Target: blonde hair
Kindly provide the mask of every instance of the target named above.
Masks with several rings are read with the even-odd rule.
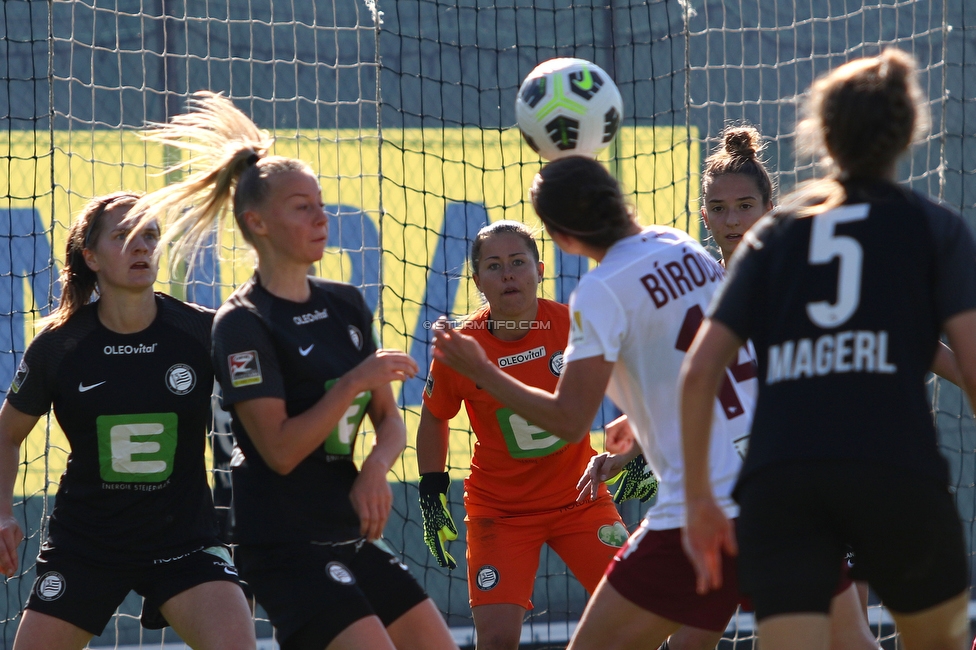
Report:
[[[83,306],[91,302],[92,295],[98,292],[97,274],[85,262],[83,251],[92,247],[101,234],[104,214],[118,207],[129,206],[130,213],[142,195],[137,193],[121,191],[91,199],[80,212],[69,228],[65,256],[65,264],[59,275],[61,291],[58,307],[48,316],[38,322],[38,327],[58,328],[63,325]]]
[[[219,225],[230,208],[245,240],[253,245],[254,241],[242,217],[246,211],[263,207],[270,193],[270,178],[280,173],[295,171],[312,173],[306,164],[295,159],[267,155],[274,141],[267,131],[260,129],[228,99],[217,93],[201,91],[193,94],[189,101],[189,111],[163,124],[154,123],[143,135],[143,139],[190,152],[190,157],[167,170],[194,170],[187,178],[145,196],[136,207],[143,213],[138,226],[155,219],[168,226],[160,243],[174,242],[173,260],[194,259],[197,250],[207,242],[215,225]]]
[[[710,185],[717,177],[729,174],[740,174],[750,177],[755,182],[764,206],[772,202],[774,186],[771,178],[760,155],[765,146],[758,130],[752,126],[744,125],[738,126],[728,125],[720,135],[722,142],[705,161],[701,179],[701,197],[702,203]]]
[[[918,79],[916,63],[911,55],[895,48],[887,48],[879,55],[854,60],[821,77],[814,82],[801,109],[802,119],[797,127],[797,151],[818,157],[833,168],[828,178],[808,184],[796,192],[787,208],[805,214],[815,214],[839,205],[847,198],[841,181],[848,179],[881,179],[890,173],[900,156],[929,130],[930,117]]]

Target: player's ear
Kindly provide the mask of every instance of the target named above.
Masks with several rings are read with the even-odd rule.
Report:
[[[707,214],[707,211],[703,206],[700,210],[701,217],[704,225],[707,230],[711,230]]]
[[[475,273],[472,274],[472,278],[475,284],[478,291],[483,293],[481,289],[480,282],[480,278],[479,274],[475,272]]]
[[[544,275],[544,270],[545,266],[544,262],[540,260],[540,261],[537,262],[537,269],[538,277],[541,279]]]
[[[241,216],[241,220],[247,228],[248,232],[254,235],[266,236],[268,231],[267,225],[265,221],[258,211],[252,210],[245,210]]]
[[[96,254],[92,250],[88,248],[83,248],[81,252],[84,260],[86,264],[93,272],[97,273],[99,270],[99,266],[97,260]]]

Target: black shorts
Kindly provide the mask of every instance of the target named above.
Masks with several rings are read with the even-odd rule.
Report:
[[[176,557],[136,562],[95,559],[69,551],[43,547],[37,559],[37,577],[25,608],[63,620],[95,635],[100,635],[120,604],[132,589],[145,598],[140,622],[148,629],[160,629],[169,625],[158,609],[172,597],[200,584],[217,581],[240,582],[229,549],[215,541],[209,546],[204,546]]]
[[[928,478],[917,478],[901,469],[854,461],[811,461],[779,464],[762,470],[739,487],[736,495],[741,507],[737,530],[741,587],[753,600],[758,621],[771,615],[804,612],[827,613],[838,583],[839,573],[849,544],[857,558],[851,578],[868,581],[890,611],[908,614],[929,608],[961,593],[968,585],[967,555],[961,523],[952,497],[945,486]]]
[[[367,616],[376,615],[386,627],[425,599],[426,594],[399,559],[388,550],[384,542],[372,543],[360,539],[341,543],[303,543],[272,545],[239,545],[236,556],[241,573],[277,630],[282,650],[322,649],[351,624]]]

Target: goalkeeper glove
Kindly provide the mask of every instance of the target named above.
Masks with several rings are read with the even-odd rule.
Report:
[[[637,456],[626,464],[620,474],[606,483],[613,484],[619,481],[620,485],[614,494],[613,501],[618,504],[628,499],[639,498],[642,503],[647,501],[657,493],[658,481],[652,472],[648,467],[642,454]]]
[[[450,483],[448,472],[428,472],[421,475],[419,484],[421,509],[423,521],[424,540],[439,565],[453,570],[457,565],[455,560],[445,549],[445,542],[455,540],[458,536],[458,532],[447,506],[447,494]]]

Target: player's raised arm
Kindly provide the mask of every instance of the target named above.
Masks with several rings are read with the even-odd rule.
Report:
[[[555,394],[525,384],[503,372],[488,360],[480,346],[472,337],[451,328],[443,328],[435,331],[433,349],[434,358],[456,370],[487,390],[495,399],[511,408],[517,413],[558,437],[569,442],[578,442],[589,434],[591,424],[597,413],[614,365],[597,356],[565,363]]]

